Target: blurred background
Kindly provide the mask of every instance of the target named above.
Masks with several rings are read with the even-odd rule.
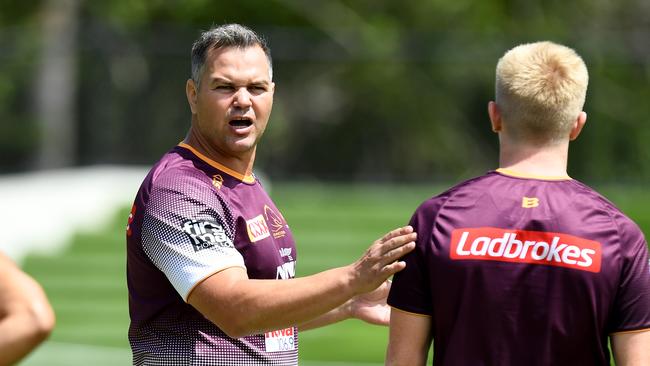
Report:
[[[586,108],[589,123],[582,138],[572,146],[572,176],[589,180],[647,181],[650,176],[650,122],[650,45],[650,2],[641,0],[530,1],[526,0],[452,1],[313,1],[283,0],[230,2],[205,0],[119,0],[105,1],[53,0],[1,1],[0,25],[0,169],[5,172],[103,164],[150,164],[184,136],[190,120],[183,87],[188,77],[190,45],[200,32],[215,23],[242,22],[266,36],[272,47],[277,90],[270,128],[261,147],[258,164],[272,179],[345,181],[424,182],[462,178],[479,174],[495,165],[497,144],[486,119],[486,104],[493,96],[494,67],[499,56],[518,43],[549,39],[571,46],[585,59],[591,75]]]
[[[5,232],[0,239],[0,249],[14,254],[25,270],[42,283],[60,318],[53,336],[24,365],[83,365],[89,360],[125,364],[130,362],[126,332],[128,321],[124,275],[124,228],[129,206],[147,167],[184,137],[190,122],[184,87],[190,72],[190,47],[199,32],[217,23],[238,22],[249,26],[269,39],[274,60],[275,102],[270,124],[257,155],[257,167],[270,183],[273,198],[291,224],[302,254],[298,267],[299,276],[352,261],[381,233],[406,222],[418,203],[459,180],[479,175],[497,165],[497,139],[490,129],[485,106],[493,97],[494,69],[499,56],[519,43],[549,39],[573,47],[585,60],[591,76],[585,109],[589,118],[581,137],[571,145],[569,174],[601,190],[648,232],[650,225],[650,2],[643,0],[509,0],[401,1],[375,0],[241,0],[234,2],[206,0],[0,0],[0,204]],[[301,336],[301,365],[377,364],[383,361],[386,330],[347,322],[330,328],[308,332]],[[38,216],[39,225],[28,222]]]

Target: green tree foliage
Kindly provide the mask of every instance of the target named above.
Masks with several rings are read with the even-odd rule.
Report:
[[[199,31],[215,23],[238,22],[251,26],[269,38],[274,56],[276,100],[270,128],[258,154],[259,164],[272,178],[384,181],[424,181],[458,179],[479,174],[497,165],[497,141],[489,126],[485,106],[493,96],[494,67],[500,55],[518,43],[548,39],[572,46],[583,56],[590,70],[590,86],[585,109],[590,117],[582,137],[572,145],[570,172],[574,177],[595,180],[650,180],[650,124],[646,123],[650,115],[650,53],[646,44],[650,33],[650,5],[644,0],[559,1],[499,0],[480,1],[296,0],[218,2],[206,0],[83,1],[80,26],[78,114],[80,118],[78,164],[111,163],[149,164],[184,136],[190,120],[183,86],[189,74],[189,47]],[[5,2],[0,20],[0,48],[11,51],[0,56],[0,167],[4,170],[28,167],[36,139],[29,90],[39,84],[30,78],[36,52],[31,29],[36,26],[40,2]]]
[[[38,132],[34,117],[30,112],[29,106],[33,99],[32,91],[33,83],[32,74],[36,67],[37,50],[36,45],[37,35],[33,27],[37,24],[34,10],[40,6],[40,2],[30,1],[16,1],[0,0],[0,7],[0,172],[18,170],[27,167],[32,158],[32,150],[38,137]]]

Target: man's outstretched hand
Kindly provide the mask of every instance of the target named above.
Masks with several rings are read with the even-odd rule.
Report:
[[[358,295],[374,291],[391,276],[405,268],[406,264],[398,259],[414,249],[417,236],[410,225],[393,230],[380,239],[376,240],[366,251],[362,257],[350,266],[352,278],[350,282],[355,293]]]
[[[391,285],[391,281],[387,280],[376,289],[368,293],[355,296],[346,304],[349,308],[350,317],[362,320],[371,324],[388,326],[390,319],[390,306],[388,306],[386,301]]]

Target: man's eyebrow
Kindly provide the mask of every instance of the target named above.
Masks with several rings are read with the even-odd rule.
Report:
[[[271,83],[268,80],[264,79],[260,80],[257,80],[250,83],[250,85],[262,85],[267,86]]]
[[[212,77],[209,82],[211,85],[219,83],[219,84],[234,85],[239,85],[237,84],[231,80],[221,77],[216,76],[218,77]],[[260,79],[262,80],[255,80],[251,82],[246,84],[247,85],[263,86],[267,86],[271,84],[270,83],[269,81],[265,79]]]
[[[213,77],[210,79],[210,83],[212,84],[216,83],[229,84],[233,84],[233,82],[227,79],[220,77]]]

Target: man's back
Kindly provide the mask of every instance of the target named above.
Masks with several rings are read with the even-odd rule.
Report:
[[[499,171],[465,182],[426,202],[418,208],[411,222],[418,233],[418,248],[406,258],[407,269],[396,275],[388,303],[400,310],[431,316],[431,331],[434,341],[434,365],[547,365],[551,364],[584,365],[609,364],[607,338],[610,333],[650,328],[649,297],[638,294],[650,288],[650,278],[646,243],[640,230],[614,206],[588,187],[567,177],[550,179],[518,177],[509,172]]]

